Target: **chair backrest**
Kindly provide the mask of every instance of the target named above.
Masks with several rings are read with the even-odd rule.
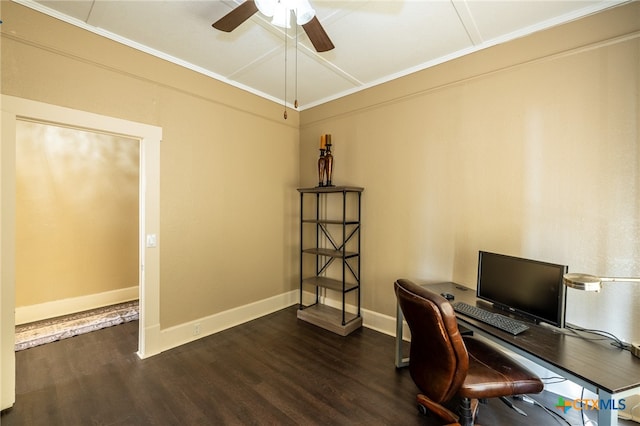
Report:
[[[411,376],[421,392],[434,402],[441,403],[449,400],[455,395],[462,384],[467,374],[469,363],[468,353],[461,335],[458,329],[454,310],[448,301],[443,297],[435,293],[404,279],[398,279],[394,285],[395,291],[398,301],[411,332],[411,342],[409,367]]]

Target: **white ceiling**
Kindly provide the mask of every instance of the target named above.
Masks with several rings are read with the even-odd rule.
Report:
[[[325,53],[316,53],[302,28],[298,28],[298,49],[295,49],[296,29],[288,29],[286,45],[284,30],[275,27],[259,12],[229,34],[213,29],[211,25],[243,1],[199,0],[130,0],[126,1],[102,0],[13,0],[19,3],[123,43],[153,54],[280,103],[285,98],[285,58],[286,62],[286,101],[291,105],[296,97],[302,110],[481,49],[576,19],[625,2],[621,0],[497,0],[367,0],[345,1],[310,0],[320,21],[336,47]]]

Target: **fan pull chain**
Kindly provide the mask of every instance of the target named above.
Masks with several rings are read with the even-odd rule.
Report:
[[[295,41],[295,78],[294,76],[295,82],[295,91],[294,108],[298,110],[298,33],[298,27],[296,24]],[[297,16],[297,11],[296,14]]]
[[[285,26],[284,31],[285,36],[284,49],[285,49],[284,54],[284,98],[283,103],[284,109],[284,113],[283,115],[285,120],[288,118],[286,102],[287,102],[287,37],[287,29]]]

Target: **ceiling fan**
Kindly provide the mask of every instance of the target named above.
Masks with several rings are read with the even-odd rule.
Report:
[[[317,52],[325,52],[335,48],[315,14],[315,10],[313,10],[307,0],[247,0],[211,25],[216,29],[227,32],[231,32],[241,24],[259,11],[266,16],[272,18],[272,24],[284,28],[290,28],[290,21],[292,10],[296,16],[296,24],[301,25],[315,48]]]

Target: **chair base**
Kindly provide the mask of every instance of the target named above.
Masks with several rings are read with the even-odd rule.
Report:
[[[423,394],[417,394],[417,400],[418,408],[421,413],[426,414],[430,412],[436,415],[440,418],[445,421],[447,426],[473,426],[480,402],[476,399],[462,398],[459,409],[461,414],[459,415],[440,404],[437,403],[431,400]]]

